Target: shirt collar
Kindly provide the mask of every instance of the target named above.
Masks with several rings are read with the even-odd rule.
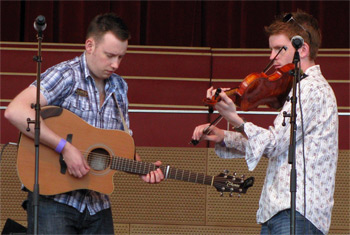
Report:
[[[92,77],[88,68],[86,58],[86,52],[85,52],[81,55],[80,60],[81,58],[81,63],[84,76],[84,78],[87,80],[90,76],[92,79]]]
[[[305,73],[309,76],[312,75],[320,74],[321,73],[320,66],[318,65],[314,65],[306,69]]]
[[[93,79],[87,65],[86,56],[86,52],[84,52],[81,56],[81,63],[84,76],[84,77],[87,81],[89,78]],[[106,90],[111,89],[113,90],[116,89],[117,85],[116,78],[118,77],[117,75],[113,73],[106,81]]]

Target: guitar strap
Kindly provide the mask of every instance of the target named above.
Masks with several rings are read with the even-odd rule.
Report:
[[[124,129],[124,131],[128,133],[129,135],[130,133],[129,128],[127,126],[122,112],[119,106],[115,93],[113,91],[113,97],[117,107],[122,120],[123,125]]]

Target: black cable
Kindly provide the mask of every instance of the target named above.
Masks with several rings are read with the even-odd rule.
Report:
[[[301,101],[301,79],[298,83],[299,88],[298,92],[299,104],[300,111],[301,121],[302,141],[303,162],[304,180],[304,217],[304,223],[303,230],[304,228],[303,234],[305,234],[306,215],[306,163],[305,159],[304,136],[304,132],[303,115]]]
[[[9,145],[9,141],[8,143],[4,144],[1,150],[0,157],[0,163],[1,161],[3,152],[7,145]]]
[[[10,144],[17,145],[17,143],[7,142],[9,143],[4,144],[2,148],[1,147],[0,158],[0,163],[2,158],[3,152],[7,146],[8,145]]]

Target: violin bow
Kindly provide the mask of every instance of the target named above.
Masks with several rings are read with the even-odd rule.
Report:
[[[272,66],[274,61],[284,48],[284,50],[287,50],[287,47],[286,46],[282,46],[279,50],[275,57],[273,58],[265,68],[263,71],[263,73],[266,73]]]

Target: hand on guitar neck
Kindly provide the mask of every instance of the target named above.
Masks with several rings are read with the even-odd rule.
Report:
[[[146,182],[151,183],[158,183],[164,179],[164,175],[160,168],[156,168],[156,170],[150,172],[146,175],[141,175],[141,179]],[[141,159],[138,153],[136,153],[135,155],[135,159],[138,161],[141,161]],[[153,164],[158,167],[161,166],[162,162],[160,161],[158,161]]]

